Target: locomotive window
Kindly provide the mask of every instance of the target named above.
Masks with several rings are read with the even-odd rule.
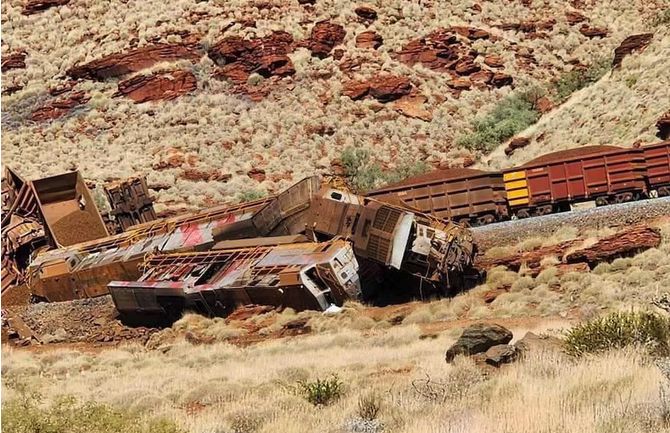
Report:
[[[369,233],[369,231],[371,224],[372,221],[370,219],[366,219],[363,226],[362,235],[363,237],[367,237]]]
[[[352,235],[354,235],[356,230],[357,225],[360,217],[360,213],[357,213],[355,216],[352,227],[351,232]]]
[[[332,192],[331,194],[331,198],[332,198],[339,201],[340,200],[342,199],[343,195],[340,193],[336,192]]]

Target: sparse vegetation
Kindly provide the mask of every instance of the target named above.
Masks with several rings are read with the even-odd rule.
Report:
[[[561,77],[558,81],[555,86],[556,97],[559,102],[563,102],[571,95],[575,92],[584,88],[594,83],[602,78],[611,68],[611,58],[602,58],[597,60],[587,68],[574,69]]]
[[[351,179],[352,184],[357,191],[363,192],[389,184],[399,182],[411,176],[423,173],[431,169],[426,163],[419,161],[412,164],[401,164],[393,170],[384,172],[379,164],[371,161],[369,152],[363,149],[359,149],[348,147],[343,150],[340,159],[346,175]]]
[[[342,394],[342,390],[343,382],[339,380],[338,375],[333,375],[327,379],[317,379],[313,381],[299,381],[298,385],[301,393],[305,399],[315,406],[328,405],[339,399]]]
[[[2,431],[14,433],[121,433],[179,433],[183,431],[173,422],[163,419],[156,419],[144,420],[133,414],[116,410],[107,405],[96,402],[90,402],[80,405],[73,396],[64,396],[57,398],[55,403],[43,407],[40,395],[36,393],[29,393],[23,390],[19,397],[2,403]]]
[[[541,116],[534,106],[531,93],[519,93],[507,97],[497,104],[490,115],[475,119],[472,123],[475,132],[459,137],[455,143],[466,148],[485,152],[490,151],[505,140],[535,123]]]
[[[376,393],[370,393],[370,394],[359,397],[358,404],[357,413],[360,418],[364,420],[371,421],[377,419],[381,409],[381,397]]]
[[[666,25],[670,24],[670,9],[665,9],[665,10],[661,12],[654,18],[654,22],[653,22],[655,26]]]
[[[258,200],[263,198],[267,195],[266,194],[260,191],[256,190],[250,190],[238,194],[239,201],[243,203],[244,202],[246,202]]]
[[[570,353],[578,356],[588,353],[595,353],[632,346],[640,347],[656,355],[667,355],[670,341],[670,324],[667,319],[654,313],[642,312],[615,312],[603,318],[592,320],[574,327],[567,333],[565,341]]]

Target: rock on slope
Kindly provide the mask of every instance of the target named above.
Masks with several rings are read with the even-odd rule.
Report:
[[[667,2],[663,0],[510,2],[502,1],[452,3],[447,1],[370,3],[315,1],[172,2],[169,8],[161,1],[97,3],[87,0],[33,2],[26,16],[23,1],[2,2],[2,56],[25,53],[24,60],[3,68],[3,164],[9,164],[28,177],[50,175],[75,167],[96,182],[139,174],[147,175],[149,183],[174,185],[158,193],[158,208],[214,204],[235,200],[237,193],[252,190],[273,193],[307,174],[329,172],[332,162],[346,145],[367,148],[384,169],[421,160],[429,164],[456,167],[474,159],[469,150],[456,148],[453,140],[469,128],[471,118],[487,112],[516,86],[546,83],[578,65],[592,63],[604,53],[611,53],[630,34],[649,32],[649,24]],[[628,141],[644,133],[664,95],[648,98],[664,81],[657,60],[667,51],[667,35],[659,29],[644,54],[625,57],[619,75],[580,93],[537,125],[537,133],[544,132],[548,150],[595,137],[596,141]],[[507,163],[546,149],[535,143],[518,150]],[[352,98],[345,92],[356,83],[374,83]],[[183,156],[179,164],[162,164],[177,153]],[[637,83],[628,89],[626,74],[637,74]],[[194,176],[190,173],[217,173],[213,176]]]

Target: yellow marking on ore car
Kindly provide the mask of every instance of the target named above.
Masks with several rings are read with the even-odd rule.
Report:
[[[530,196],[527,182],[525,170],[520,171],[510,172],[504,174],[503,177],[507,194],[508,201],[511,206],[518,206],[527,205],[529,202],[529,196]]]

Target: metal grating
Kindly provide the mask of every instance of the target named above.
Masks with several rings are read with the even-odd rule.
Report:
[[[379,209],[377,213],[373,224],[373,228],[379,230],[389,233],[393,233],[396,225],[400,217],[401,213],[400,211],[389,207],[384,206]]]
[[[369,258],[377,260],[385,264],[390,251],[390,241],[372,233],[369,238],[367,250]]]

